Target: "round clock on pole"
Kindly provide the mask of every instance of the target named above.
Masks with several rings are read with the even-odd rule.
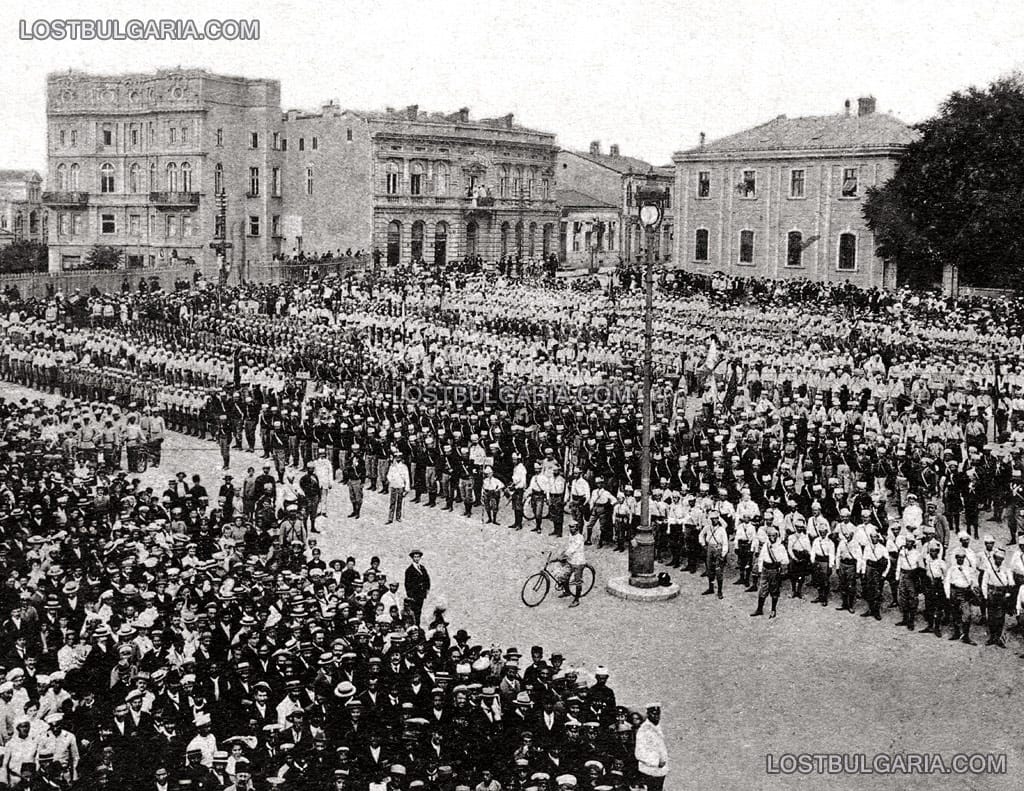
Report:
[[[657,226],[661,222],[662,216],[662,210],[660,206],[652,203],[648,203],[641,206],[639,213],[640,222],[645,226],[649,228]]]

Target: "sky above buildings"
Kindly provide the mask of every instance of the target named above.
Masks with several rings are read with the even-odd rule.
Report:
[[[695,146],[702,130],[711,140],[784,114],[790,116],[841,113],[844,100],[873,93],[880,109],[913,123],[932,115],[950,91],[989,82],[1024,66],[1024,4],[978,0],[968,3],[939,0],[845,0],[841,3],[667,0],[632,2],[597,0],[395,0],[312,2],[306,0],[134,3],[92,0],[88,3],[7,1],[0,30],[4,67],[0,73],[0,117],[4,118],[2,167],[45,167],[45,75],[71,68],[110,74],[181,66],[281,81],[283,108],[314,109],[332,99],[346,107],[369,109],[416,104],[423,110],[451,112],[468,105],[474,118],[515,114],[517,123],[556,133],[563,147],[585,149],[591,140],[619,144],[621,152],[665,165],[674,151]],[[20,21],[82,19],[195,19],[259,19],[259,42],[20,40]]]

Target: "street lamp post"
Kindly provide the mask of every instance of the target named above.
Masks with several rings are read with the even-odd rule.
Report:
[[[645,274],[643,398],[643,423],[641,457],[641,520],[629,550],[629,578],[614,578],[608,582],[607,590],[614,595],[627,599],[651,601],[672,598],[680,593],[677,585],[660,586],[654,570],[655,556],[655,544],[650,517],[651,471],[651,440],[653,421],[652,395],[653,377],[652,351],[653,321],[653,239],[663,219],[664,208],[667,204],[667,191],[650,184],[637,190],[637,201],[639,208],[639,220],[646,233]]]

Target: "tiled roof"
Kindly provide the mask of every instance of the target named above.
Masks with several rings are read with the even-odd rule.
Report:
[[[614,204],[600,199],[574,189],[561,189],[556,191],[556,203],[559,207],[566,208],[609,208],[614,209],[618,207]]]
[[[836,115],[789,118],[783,115],[760,125],[711,142],[704,146],[688,150],[683,154],[707,154],[758,151],[805,150],[861,148],[882,148],[907,145],[919,136],[914,129],[892,115],[875,112],[860,116],[840,114]]]
[[[614,156],[607,154],[592,154],[586,151],[567,151],[581,158],[606,167],[619,173],[646,173],[651,170],[653,166],[644,160],[627,156]]]

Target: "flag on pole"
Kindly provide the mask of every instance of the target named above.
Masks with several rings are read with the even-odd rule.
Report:
[[[730,367],[731,373],[727,386],[725,396],[723,402],[724,410],[731,411],[737,392],[737,366],[734,362]]]

